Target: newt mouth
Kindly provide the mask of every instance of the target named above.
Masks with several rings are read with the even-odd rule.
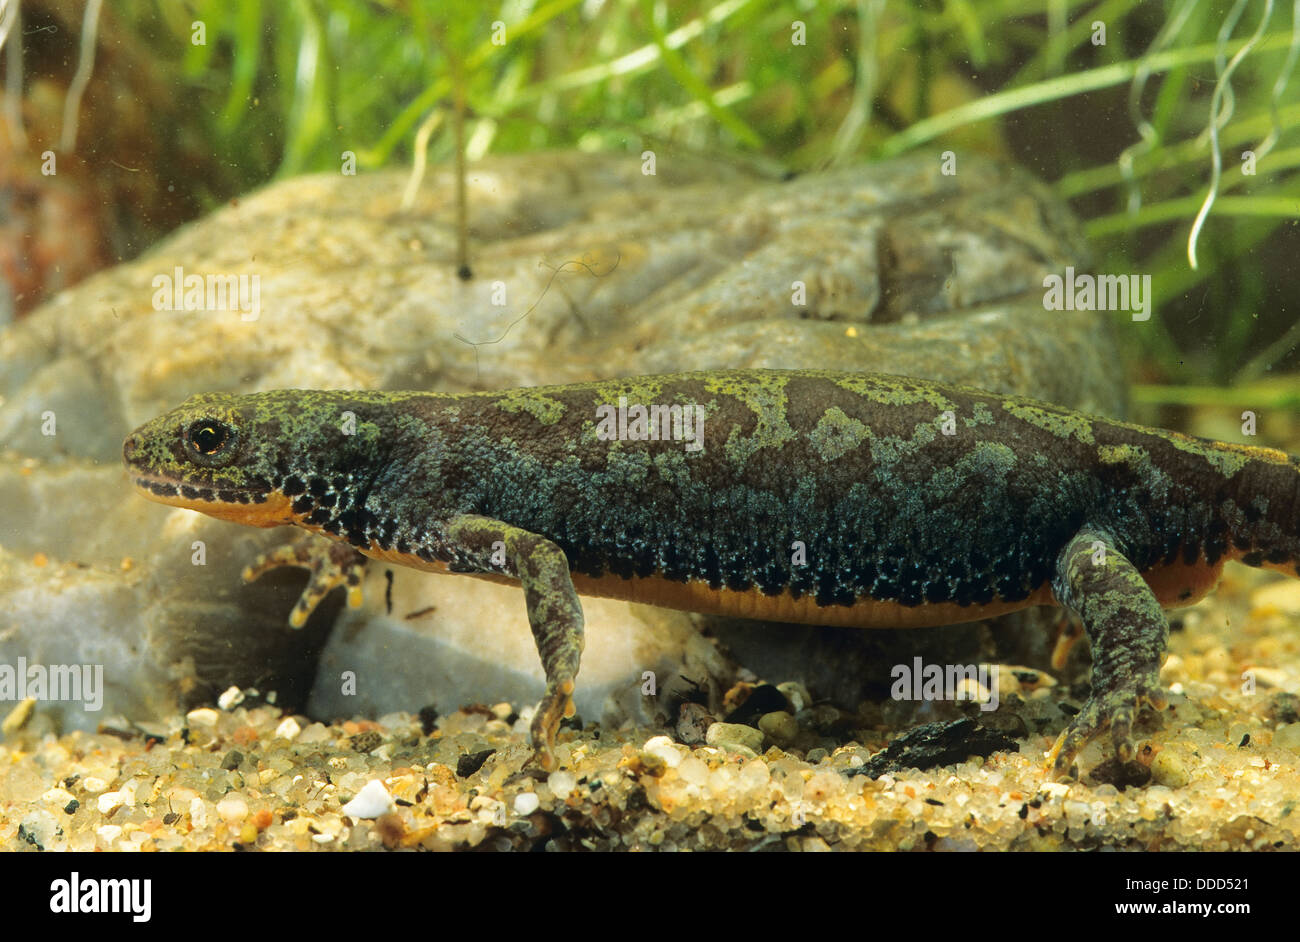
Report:
[[[155,475],[141,474],[133,469],[132,482],[142,495],[156,502],[191,510],[222,519],[260,527],[267,527],[294,523],[290,499],[280,492],[205,486],[174,482]]]

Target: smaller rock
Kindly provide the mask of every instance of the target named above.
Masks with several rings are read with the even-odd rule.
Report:
[[[105,825],[96,829],[96,833],[105,844],[111,844],[121,836],[123,829],[117,825]]]
[[[360,753],[369,753],[376,749],[383,744],[383,736],[376,730],[367,730],[353,735],[349,739],[349,744],[352,749]]]
[[[329,741],[332,737],[328,728],[321,723],[317,722],[311,724],[307,727],[303,729],[298,739],[301,744],[308,744]]]
[[[218,706],[225,711],[230,711],[236,706],[244,701],[245,695],[238,686],[232,685],[221,694],[218,699]]]
[[[1274,745],[1287,749],[1300,755],[1300,721],[1279,726],[1275,732],[1273,740]]]
[[[1158,753],[1151,762],[1151,772],[1153,780],[1158,784],[1171,788],[1182,788],[1190,783],[1190,775],[1183,761],[1173,749],[1165,748]]]
[[[540,800],[536,794],[532,792],[524,792],[516,796],[513,805],[514,810],[517,815],[524,816],[530,815],[537,810],[540,804]]]
[[[763,734],[760,730],[741,724],[718,722],[709,727],[706,734],[706,741],[709,745],[735,752],[735,747],[741,747],[755,754],[761,750]]]
[[[646,741],[643,747],[643,751],[662,760],[665,765],[670,768],[676,768],[682,760],[686,751],[681,749],[666,736],[656,736]]]
[[[797,713],[810,707],[813,701],[807,689],[800,682],[788,681],[777,685],[777,690],[783,694],[789,704],[790,712]]]
[[[774,711],[761,717],[758,722],[758,728],[775,742],[783,745],[792,742],[797,736],[799,729],[798,725],[791,713],[784,711]]]
[[[192,710],[186,714],[186,723],[192,727],[207,729],[213,729],[217,725],[219,718],[218,712],[210,708],[205,707]]]
[[[381,781],[375,779],[368,782],[354,798],[342,807],[342,812],[347,816],[358,819],[374,819],[390,812],[394,806],[391,796]]]
[[[457,762],[456,775],[462,779],[478,772],[495,750],[487,749],[478,752],[461,755]]]
[[[120,791],[114,791],[101,794],[97,800],[97,806],[101,815],[108,815],[126,803],[126,797],[124,793]]]
[[[293,716],[285,718],[277,727],[274,734],[276,738],[292,741],[298,737],[302,730],[300,725]]]
[[[708,727],[717,720],[704,705],[693,702],[684,702],[679,709],[679,718],[676,725],[676,731],[679,741],[688,745],[697,745],[705,742]]]
[[[546,782],[557,800],[564,801],[577,786],[577,779],[572,773],[562,769],[552,773]]]
[[[28,697],[19,702],[7,715],[0,726],[0,731],[6,736],[11,735],[24,727],[33,713],[36,703],[36,698]]]
[[[1281,669],[1256,666],[1251,666],[1248,670],[1249,674],[1260,687],[1275,689],[1283,689],[1290,685],[1291,679],[1287,672]]]
[[[1291,615],[1300,615],[1300,583],[1287,580],[1283,580],[1263,586],[1251,594],[1252,617],[1276,613]]]
[[[216,809],[218,816],[231,825],[238,824],[248,815],[248,807],[245,799],[237,795],[228,795],[217,802]]]
[[[1295,723],[1300,721],[1300,696],[1284,691],[1275,693],[1271,696],[1265,709],[1265,714],[1269,720],[1279,725]]]

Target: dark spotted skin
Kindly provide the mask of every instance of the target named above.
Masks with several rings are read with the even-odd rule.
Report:
[[[284,391],[239,396],[203,394],[136,431],[127,441],[126,458],[146,496],[260,526],[289,522],[349,544],[363,554],[425,568],[522,581],[549,684],[534,736],[543,755],[568,702],[581,648],[581,612],[574,590],[685,608],[779,620],[866,626],[944,624],[1039,604],[1061,604],[1082,618],[1094,648],[1094,696],[1056,745],[1056,771],[1063,771],[1088,738],[1109,726],[1121,757],[1132,753],[1129,730],[1138,701],[1163,702],[1156,678],[1165,646],[1163,607],[1189,603],[1210,591],[1226,558],[1300,573],[1300,462],[1278,451],[1214,442],[1084,415],[1041,402],[892,376],[793,371],[737,371],[657,376],[480,394]],[[618,405],[621,396],[631,405],[702,407],[700,448],[681,440],[601,440],[599,408]],[[195,448],[220,440],[212,455]]]

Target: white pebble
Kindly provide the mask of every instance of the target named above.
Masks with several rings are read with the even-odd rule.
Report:
[[[99,827],[96,832],[99,837],[104,843],[109,844],[113,843],[121,834],[123,829],[119,826],[110,824]]]
[[[380,817],[393,809],[392,797],[379,779],[369,781],[354,798],[343,806],[342,811],[347,816],[359,819],[372,819]]]
[[[558,770],[550,775],[547,783],[555,797],[563,802],[577,786],[577,779],[570,771]]]
[[[205,803],[201,798],[196,797],[191,800],[189,811],[191,822],[195,829],[202,829],[208,824],[207,809]]]
[[[248,814],[248,807],[246,801],[241,797],[229,794],[218,802],[216,808],[218,815],[229,824],[236,824],[242,821]]]
[[[327,727],[318,722],[311,724],[302,731],[299,738],[299,742],[306,744],[326,741],[332,738]]]
[[[126,798],[122,791],[113,791],[100,794],[97,800],[97,806],[100,813],[105,815],[109,814],[125,803]]]
[[[232,685],[221,694],[218,699],[218,704],[221,709],[227,711],[231,710],[245,699],[245,696],[238,686]]]
[[[532,792],[524,792],[516,796],[513,805],[515,813],[522,816],[526,816],[531,814],[539,808],[540,801],[537,795]]]
[[[74,800],[74,796],[65,789],[56,786],[46,791],[41,797],[42,801],[56,804],[61,806],[65,806],[70,802]]]
[[[284,719],[277,727],[273,737],[291,741],[297,738],[301,731],[301,725],[291,716]]]
[[[681,762],[677,771],[682,780],[689,784],[704,785],[709,780],[709,768],[703,761],[692,755]]]
[[[683,750],[667,736],[660,735],[647,740],[643,747],[643,750],[663,760],[668,768],[676,768],[684,757],[685,750]]]
[[[214,709],[204,707],[193,710],[186,714],[186,721],[191,726],[211,729],[215,727],[219,719],[219,714]]]

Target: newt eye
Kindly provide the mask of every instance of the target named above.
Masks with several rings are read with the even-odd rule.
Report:
[[[201,465],[213,467],[228,463],[233,457],[233,446],[237,438],[235,429],[227,423],[211,418],[204,418],[191,423],[186,429],[184,435],[187,451],[193,461]]]

